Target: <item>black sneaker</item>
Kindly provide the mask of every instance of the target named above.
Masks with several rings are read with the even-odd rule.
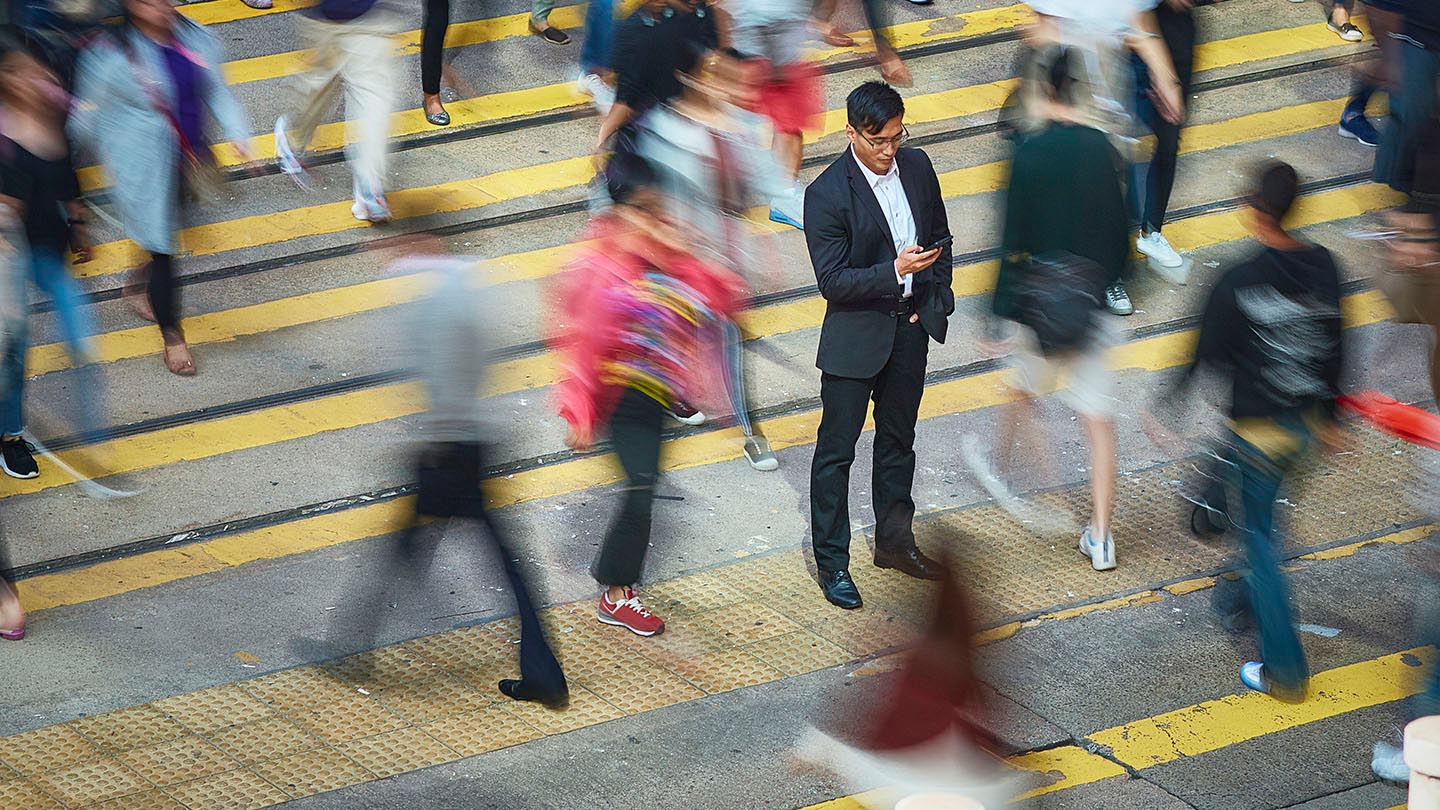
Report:
[[[551,44],[563,46],[570,44],[571,40],[570,36],[563,31],[552,26],[548,26],[542,29],[537,26],[533,18],[531,18],[529,26],[532,32]]]
[[[19,479],[29,479],[37,477],[39,473],[38,466],[33,456],[34,448],[29,442],[18,436],[0,441],[0,468],[9,476]]]

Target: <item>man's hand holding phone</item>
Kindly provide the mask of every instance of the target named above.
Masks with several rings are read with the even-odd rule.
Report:
[[[901,251],[895,262],[895,269],[898,276],[903,277],[920,272],[932,265],[940,254],[941,250],[953,240],[952,236],[947,236],[924,248],[917,245],[908,246]]]

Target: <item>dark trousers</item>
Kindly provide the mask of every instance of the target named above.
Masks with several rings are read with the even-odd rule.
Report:
[[[1401,192],[1410,193],[1414,179],[1417,153],[1423,148],[1436,149],[1435,144],[1425,144],[1426,126],[1437,111],[1436,81],[1440,76],[1440,50],[1430,50],[1403,40],[1399,45],[1401,75],[1391,96],[1388,124],[1384,130],[1375,166],[1375,180]]]
[[[438,94],[440,90],[444,42],[450,19],[450,0],[424,0],[421,53],[422,91],[428,94]]]
[[[519,659],[521,677],[539,695],[562,695],[568,690],[564,673],[545,636],[532,595],[533,591],[519,567],[513,548],[485,506],[481,484],[484,467],[484,449],[477,443],[437,443],[424,448],[419,466],[420,489],[414,518],[394,548],[388,569],[412,585],[422,579],[434,556],[438,538],[426,538],[422,518],[442,518],[441,532],[451,519],[469,519],[479,524],[500,559],[510,587],[514,594],[521,627]],[[369,618],[362,617],[360,627],[374,629],[379,623],[374,614],[381,600],[372,600]]]
[[[1181,126],[1167,121],[1159,115],[1148,95],[1150,87],[1148,72],[1137,55],[1131,58],[1135,69],[1137,97],[1137,114],[1155,136],[1155,149],[1147,170],[1144,165],[1137,166],[1134,184],[1136,205],[1141,227],[1148,232],[1160,231],[1163,227],[1176,173]],[[1158,27],[1172,58],[1182,89],[1182,96],[1188,100],[1192,83],[1196,29],[1192,11],[1176,11],[1163,1],[1155,10]]]
[[[179,293],[173,255],[155,253],[149,265],[146,286],[147,295],[157,323],[167,337],[179,333]]]
[[[655,489],[658,481],[662,424],[665,408],[653,398],[633,388],[626,388],[612,414],[609,427],[610,442],[626,476],[621,508],[614,520],[591,567],[592,577],[605,586],[630,586],[639,581],[650,540]]]
[[[915,428],[923,392],[929,339],[922,326],[897,317],[895,341],[889,360],[875,377],[860,379],[821,374],[822,413],[812,463],[810,488],[812,540],[817,567],[826,572],[848,569],[851,530],[848,503],[850,470],[855,456],[855,446],[865,423],[868,401],[873,400],[875,428],[872,486],[876,523],[876,547],[888,551],[903,551],[914,545],[912,524],[915,508],[911,495],[916,459],[914,450]]]

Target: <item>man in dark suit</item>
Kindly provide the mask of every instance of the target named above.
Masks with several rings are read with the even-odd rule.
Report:
[[[806,240],[820,291],[827,303],[817,358],[821,376],[822,414],[811,471],[812,540],[822,589],[830,602],[845,609],[859,608],[863,602],[849,574],[849,473],[870,400],[874,400],[875,435],[872,489],[876,516],[876,565],[925,579],[939,579],[940,567],[917,550],[912,527],[915,506],[911,494],[916,458],[913,447],[930,338],[943,343],[954,306],[950,236],[941,188],[928,156],[920,150],[900,148],[908,133],[903,125],[904,102],[893,88],[881,82],[866,82],[847,97],[849,148],[806,189],[805,201]]]

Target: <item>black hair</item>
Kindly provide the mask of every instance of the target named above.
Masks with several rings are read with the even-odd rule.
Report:
[[[1073,89],[1076,82],[1075,70],[1079,61],[1073,56],[1070,46],[1053,46],[1045,56],[1049,61],[1048,69],[1044,70],[1042,75],[1043,89],[1051,98],[1060,103],[1068,105],[1072,104]]]
[[[1271,217],[1279,223],[1288,214],[1299,193],[1299,182],[1297,173],[1292,166],[1281,161],[1268,161],[1256,167],[1252,174],[1251,189],[1247,202],[1258,211]]]
[[[621,151],[612,155],[605,167],[604,174],[607,190],[612,201],[617,204],[627,204],[636,193],[644,189],[657,187],[658,181],[657,175],[653,167],[644,158],[633,152]]]
[[[878,132],[892,119],[903,116],[904,112],[904,103],[898,92],[886,82],[872,80],[857,86],[847,97],[847,120],[850,126],[863,134],[872,134]]]

